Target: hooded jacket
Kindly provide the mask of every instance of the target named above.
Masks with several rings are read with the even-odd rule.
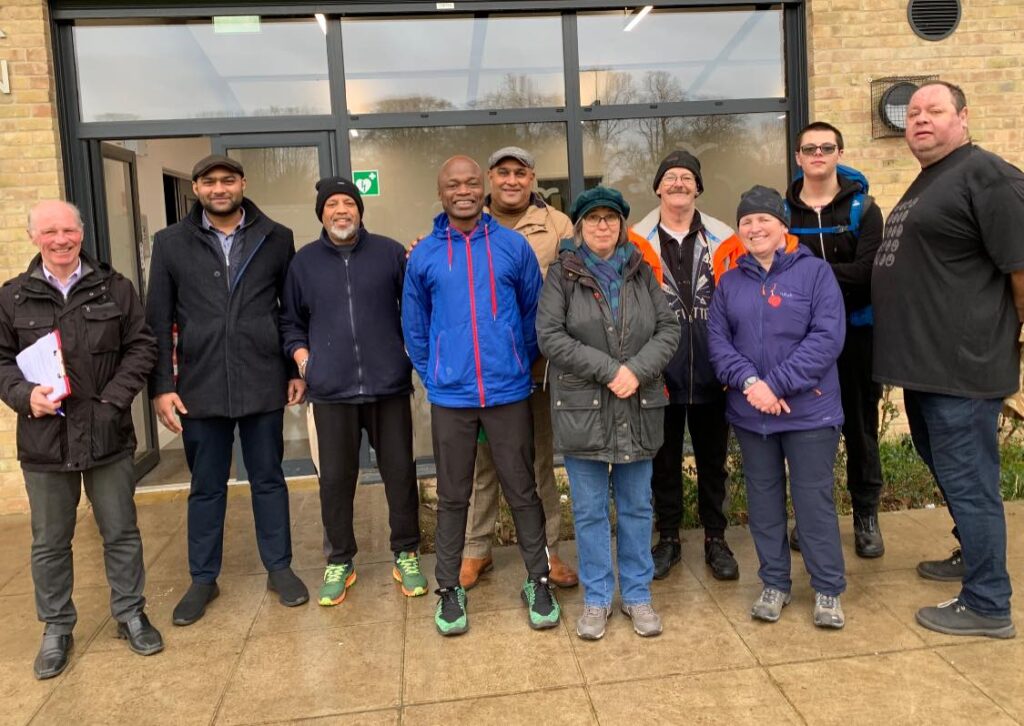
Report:
[[[709,324],[710,359],[718,376],[727,386],[727,418],[731,424],[755,433],[768,434],[842,425],[843,418],[836,362],[845,341],[845,324],[840,289],[828,266],[801,245],[792,251],[778,250],[767,273],[752,255],[740,256],[737,267],[723,274],[711,305]],[[777,416],[758,412],[747,401],[741,388],[749,377],[760,377],[792,410]]]
[[[797,238],[811,253],[827,262],[836,276],[843,294],[847,315],[871,305],[871,277],[875,255],[882,241],[883,223],[881,211],[869,195],[864,194],[862,216],[858,235],[848,231],[837,233],[797,234]],[[861,182],[839,174],[840,191],[832,201],[818,212],[804,203],[799,196],[804,183],[803,177],[795,179],[787,191],[787,201],[791,216],[790,228],[828,228],[850,224],[851,207],[857,195],[863,191]]]
[[[427,390],[428,399],[432,404],[455,408],[491,407],[526,400],[532,389],[530,367],[537,354],[535,319],[542,279],[537,257],[522,235],[502,227],[486,212],[469,236],[450,225],[446,212],[436,216],[431,234],[421,240],[409,256],[402,299],[402,325],[408,354]]]
[[[678,343],[679,325],[652,271],[635,248],[624,266],[617,325],[613,320],[611,310],[593,274],[589,271],[572,239],[562,241],[559,258],[550,269],[544,285],[537,321],[539,344],[550,365],[552,420],[556,446],[564,455],[618,464],[653,458],[663,442],[664,407],[668,404],[662,372]],[[606,386],[625,364],[641,382],[636,394],[626,399],[618,399]]]
[[[112,462],[135,452],[136,440],[132,419],[132,405],[156,359],[156,342],[145,321],[141,303],[130,281],[107,266],[82,254],[82,278],[70,289],[67,299],[45,279],[38,253],[25,272],[4,284],[0,292],[0,398],[18,414],[16,428],[17,454],[23,469],[30,471],[83,471]],[[30,396],[35,384],[26,380],[15,360],[18,353],[55,329],[60,334],[66,372],[71,384],[71,395],[60,403],[63,415],[31,417]]]
[[[713,271],[713,257],[723,243],[730,244],[737,240],[733,229],[716,218],[700,213],[700,226],[696,233],[694,248],[692,289],[693,293],[693,306],[687,306],[681,298],[678,284],[665,264],[661,264],[660,208],[656,208],[630,229],[630,240],[642,250],[644,245],[649,246],[658,263],[658,279],[671,308],[680,322],[681,332],[678,346],[664,373],[672,404],[695,404],[708,403],[722,399],[722,386],[716,376],[708,358],[707,335],[708,307],[714,293],[716,281]]]
[[[282,303],[281,324],[284,351],[290,360],[296,349],[305,348],[310,352],[305,371],[308,398],[315,403],[336,403],[371,397],[384,397],[412,393],[411,367],[402,336],[400,307],[407,250],[396,240],[370,233],[361,225],[348,255],[342,253],[323,230],[318,239],[298,251],[288,271]]]
[[[279,303],[288,266],[295,253],[292,231],[265,216],[253,202],[244,199],[245,222],[242,260],[229,286],[227,265],[219,242],[202,228],[202,207],[196,202],[185,219],[158,232],[154,239],[145,316],[157,339],[158,359],[149,382],[150,397],[177,391],[191,418],[240,417],[277,410],[286,406],[288,379],[299,377],[294,363],[283,356],[279,327]],[[177,354],[177,378],[171,360]],[[176,346],[172,330],[177,325]]]

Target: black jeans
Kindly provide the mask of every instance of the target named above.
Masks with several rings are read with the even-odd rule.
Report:
[[[370,444],[375,450],[389,508],[390,539],[391,549],[396,553],[418,550],[420,540],[418,513],[419,501],[412,438],[412,420],[409,395],[399,395],[363,404],[315,403],[313,412],[319,446],[321,515],[330,546],[328,562],[335,565],[350,562],[358,550],[353,528],[354,500],[359,473],[359,452],[362,431],[366,430]]]
[[[234,419],[225,417],[198,418],[182,417],[183,443],[192,478],[188,504],[188,534],[189,566],[193,582],[207,584],[214,582],[220,573],[223,550],[223,536],[228,484],[235,427],[238,426],[243,458],[249,477],[257,543],[263,565],[269,572],[291,566],[291,546],[288,491],[282,471],[283,447],[283,408],[278,410]]]
[[[872,380],[873,330],[871,326],[848,326],[844,347],[837,361],[842,403],[845,419],[842,429],[847,453],[847,484],[855,512],[877,512],[883,486],[883,482],[878,443],[879,405],[883,387]]]
[[[722,537],[728,521],[724,513],[727,475],[725,464],[727,455],[729,427],[725,417],[725,398],[705,404],[671,404],[665,408],[664,443],[653,460],[652,486],[657,530],[664,536],[677,537],[683,514],[683,486],[682,465],[685,425],[688,419],[697,468],[698,512],[706,536]]]
[[[435,541],[437,563],[435,575],[439,588],[458,586],[465,536],[469,501],[472,494],[478,435],[481,426],[488,436],[494,463],[504,496],[511,509],[520,550],[529,576],[536,578],[547,577],[549,569],[546,547],[545,516],[534,477],[533,428],[529,400],[511,404],[484,408],[451,408],[431,405],[431,426],[437,477],[438,508]]]

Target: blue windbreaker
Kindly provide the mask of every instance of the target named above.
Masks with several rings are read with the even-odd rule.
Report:
[[[489,407],[526,400],[532,389],[530,366],[537,355],[535,320],[542,279],[537,259],[522,234],[501,227],[486,213],[468,237],[450,224],[444,212],[435,218],[433,232],[416,245],[408,260],[402,302],[402,325],[408,354],[426,388],[430,403],[451,408]]]
[[[845,340],[845,311],[841,291],[828,264],[801,245],[789,253],[777,251],[771,268],[767,273],[749,253],[739,258],[737,267],[723,274],[712,300],[709,316],[709,356],[718,377],[727,387],[727,419],[734,425],[752,432],[767,434],[842,425],[843,417],[836,362]],[[742,392],[742,383],[752,375],[763,379],[774,393],[789,405],[791,412],[777,415],[763,414],[751,406]]]

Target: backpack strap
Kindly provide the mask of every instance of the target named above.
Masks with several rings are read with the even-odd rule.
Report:
[[[789,228],[790,234],[799,235],[835,234],[852,233],[855,237],[859,237],[860,224],[864,214],[870,206],[873,201],[872,197],[861,192],[854,195],[851,206],[849,223],[845,225],[836,225],[828,227]],[[787,211],[791,211],[787,202],[785,203]]]

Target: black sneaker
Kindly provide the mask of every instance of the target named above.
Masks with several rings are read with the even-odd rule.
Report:
[[[885,551],[884,542],[879,527],[877,512],[872,512],[861,514],[855,512],[853,516],[853,522],[855,541],[855,553],[862,558],[877,558],[882,556]]]
[[[654,578],[659,580],[667,577],[672,567],[676,564],[681,561],[681,544],[679,538],[664,537],[663,535],[655,546],[651,550],[654,563]]]
[[[955,582],[962,581],[965,573],[965,568],[962,557],[962,552],[960,548],[956,548],[946,560],[924,561],[919,562],[916,569],[919,576],[925,579],[948,582]]]
[[[192,583],[189,588],[173,610],[172,621],[174,625],[185,626],[192,624],[203,617],[207,605],[213,600],[219,596],[219,589],[216,583]]]
[[[530,627],[537,630],[551,628],[558,625],[560,617],[560,608],[547,578],[531,578],[524,583],[521,593],[521,598],[527,607]]]
[[[705,539],[705,562],[710,567],[713,577],[718,580],[736,580],[739,576],[738,564],[731,550],[723,538],[713,537]]]
[[[269,590],[278,593],[280,604],[289,607],[294,607],[308,602],[309,598],[308,589],[304,583],[293,571],[289,566],[268,573],[267,585]]]
[[[973,612],[956,597],[937,606],[923,608],[917,611],[916,619],[919,624],[928,629],[949,635],[982,636],[1007,639],[1015,637],[1015,629],[1010,617],[996,617],[986,616]]]

